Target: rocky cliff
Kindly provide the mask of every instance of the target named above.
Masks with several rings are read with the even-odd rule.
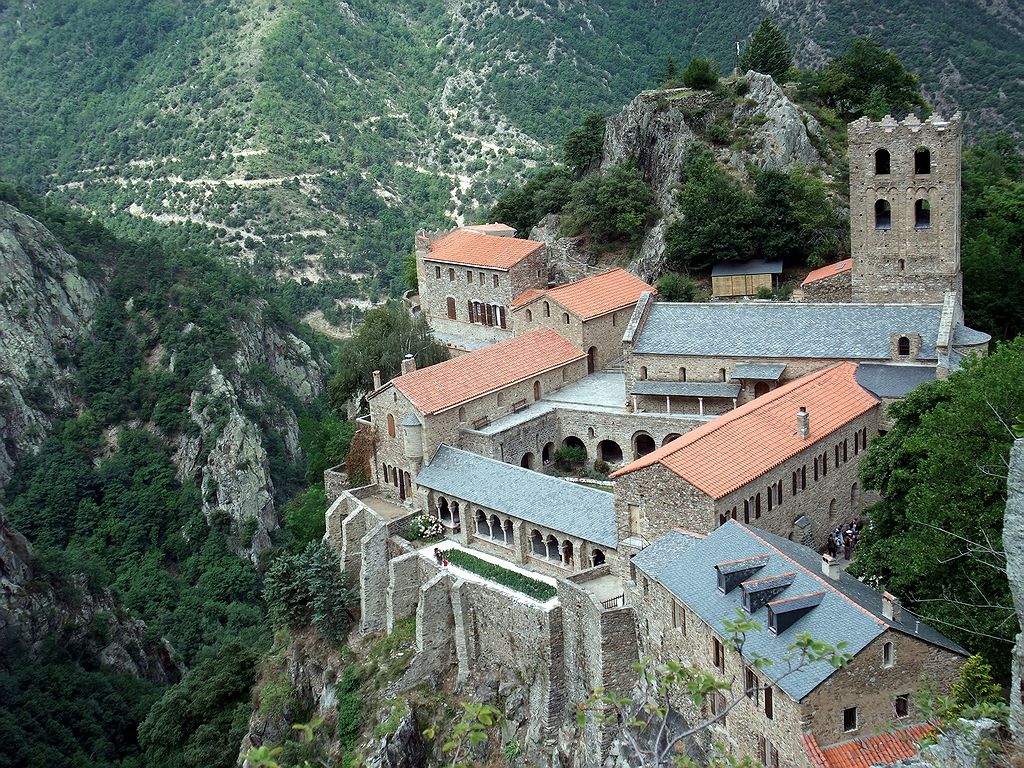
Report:
[[[16,461],[40,445],[60,411],[71,406],[73,394],[72,348],[89,320],[99,298],[99,285],[83,276],[74,257],[67,253],[43,225],[0,201],[0,488],[5,484]]]
[[[93,590],[84,576],[48,573],[34,562],[31,548],[26,539],[11,526],[0,510],[0,638],[26,647],[32,659],[47,645],[57,645],[79,658],[94,660],[104,667],[134,675],[162,685],[178,682],[185,669],[176,659],[172,648],[165,640],[149,638],[145,623],[131,617],[108,589]]]
[[[1021,632],[1017,636],[1012,658],[1012,680],[1011,691],[1021,691],[1024,684],[1024,438],[1016,440],[1011,452],[1007,483],[1008,499],[1004,516],[1003,545],[1005,550],[1007,575]],[[1020,696],[1010,695],[1010,715],[1009,726],[1014,739],[1019,744],[1024,742],[1024,703]]]

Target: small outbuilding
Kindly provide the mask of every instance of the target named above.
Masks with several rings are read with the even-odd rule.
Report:
[[[716,298],[731,298],[756,295],[761,288],[771,290],[780,286],[783,267],[783,260],[769,261],[761,258],[742,262],[736,261],[722,262],[715,265],[712,270],[712,295]]]

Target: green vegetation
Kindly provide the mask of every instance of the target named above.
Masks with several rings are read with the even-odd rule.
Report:
[[[606,121],[604,116],[599,113],[590,113],[583,120],[582,124],[568,133],[563,142],[563,157],[565,163],[577,176],[581,176],[593,167],[600,159],[604,138]]]
[[[693,280],[686,276],[675,272],[666,272],[658,279],[656,286],[659,296],[668,301],[680,301],[684,302],[703,301],[707,298]]]
[[[589,174],[575,186],[567,207],[569,230],[579,232],[585,230],[601,241],[625,240],[634,242],[642,238],[647,225],[656,213],[651,189],[642,178],[633,161],[611,168],[607,172]]]
[[[717,85],[719,76],[717,65],[713,60],[699,57],[693,57],[684,72],[682,78],[683,83],[686,87],[698,90],[710,90]]]
[[[586,460],[586,449],[581,446],[564,446],[556,450],[552,458],[556,466],[563,471],[567,471],[575,469],[581,469]]]
[[[741,71],[751,70],[769,75],[778,82],[783,82],[787,72],[793,64],[792,51],[784,32],[774,21],[767,17],[761,22],[740,55],[739,64]]]
[[[543,602],[555,597],[557,593],[556,588],[545,583],[456,549],[450,549],[445,552],[446,556],[451,563],[494,582],[521,592],[534,599]]]
[[[354,599],[354,592],[348,586],[337,556],[329,546],[321,541],[311,541],[300,554],[280,554],[271,564],[266,573],[264,588],[271,618],[277,626],[295,629],[311,626],[328,640],[340,643],[351,623],[351,617],[348,610]]]
[[[863,531],[853,571],[899,596],[907,606],[941,631],[993,664],[1001,677],[1007,673],[1007,651],[1015,633],[1012,610],[998,607],[1012,605],[1007,580],[1001,565],[1001,535],[1006,494],[1006,468],[1013,436],[1007,426],[1024,416],[1024,337],[998,345],[989,357],[966,359],[964,369],[945,380],[923,385],[889,409],[896,422],[894,429],[872,443],[860,470],[864,488],[880,490],[884,498],[869,509],[872,525]]]

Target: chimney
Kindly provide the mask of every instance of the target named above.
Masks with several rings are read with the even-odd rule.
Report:
[[[828,555],[822,555],[822,574],[834,581],[838,581],[840,577],[841,571],[840,565],[836,559]]]
[[[374,392],[382,386],[381,370],[374,370],[372,373],[373,382],[373,386]]]
[[[892,594],[887,591],[882,593],[882,613],[883,617],[891,621],[899,621],[902,609],[900,601]]]
[[[802,439],[808,439],[810,431],[809,422],[809,414],[806,407],[801,406],[797,414],[797,434]]]
[[[414,356],[411,354],[406,354],[402,360],[401,365],[401,373],[404,375],[414,372],[416,369],[416,364]]]

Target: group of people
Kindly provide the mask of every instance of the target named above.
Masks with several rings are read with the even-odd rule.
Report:
[[[860,521],[853,521],[847,526],[837,526],[828,539],[826,546],[826,552],[831,557],[836,557],[841,551],[843,559],[850,560],[855,549],[862,525]]]
[[[449,562],[444,552],[439,547],[435,547],[433,551],[434,556],[439,566],[444,567],[448,567]]]

